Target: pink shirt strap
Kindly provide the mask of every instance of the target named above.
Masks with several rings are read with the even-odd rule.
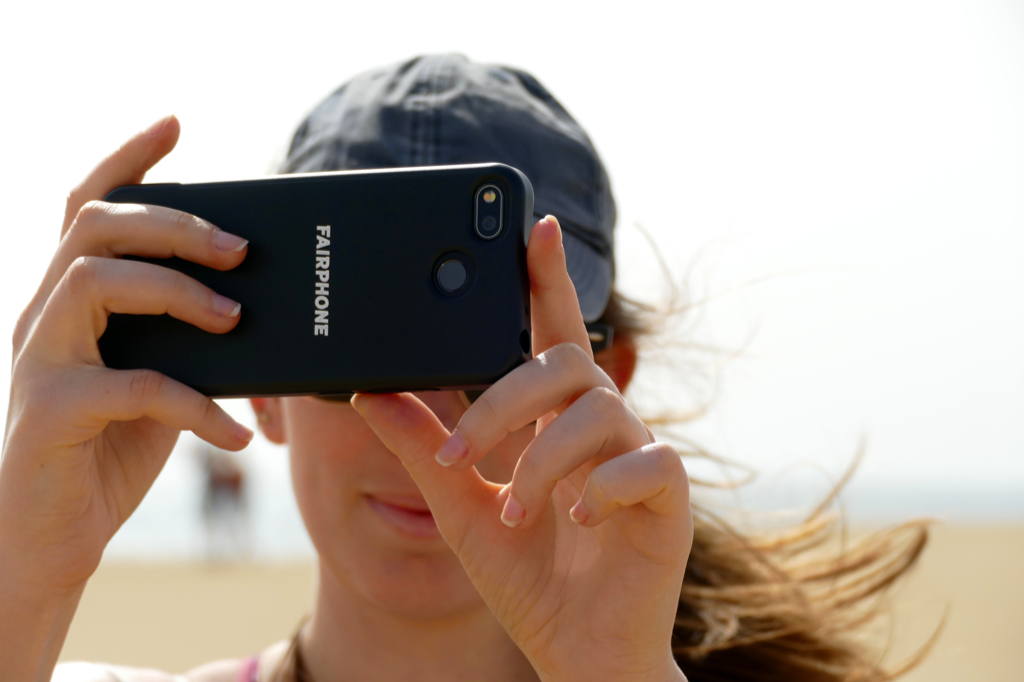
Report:
[[[238,670],[237,682],[258,682],[259,656],[255,655],[245,660]]]

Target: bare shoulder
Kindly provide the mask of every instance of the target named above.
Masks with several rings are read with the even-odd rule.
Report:
[[[184,676],[182,682],[236,682],[239,678],[239,672],[248,659],[226,659],[205,664],[191,670]],[[279,662],[287,651],[289,645],[288,641],[281,641],[270,646],[258,654],[258,682],[265,682],[270,679],[269,673],[276,668]]]
[[[240,668],[244,664],[244,659],[225,659],[204,664],[191,670],[183,676],[182,682],[236,682]]]

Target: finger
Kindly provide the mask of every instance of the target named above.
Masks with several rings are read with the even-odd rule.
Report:
[[[41,308],[75,259],[83,256],[114,257],[130,254],[143,257],[168,258],[174,256],[222,271],[236,267],[247,255],[247,240],[219,229],[210,223],[193,215],[165,207],[110,203],[91,201],[82,207],[53,258],[35,299]]]
[[[490,504],[495,504],[495,496],[501,486],[487,482],[475,469],[459,472],[448,472],[435,461],[435,454],[449,438],[448,432],[430,409],[414,396],[407,393],[395,394],[356,394],[351,403],[387,448],[401,460],[423,495],[446,542],[457,554],[471,522]]]
[[[467,468],[477,463],[511,432],[518,430],[550,412],[560,413],[582,394],[600,385],[617,393],[613,382],[591,359],[581,347],[572,343],[564,343],[551,348],[508,374],[481,395],[461,417],[451,439],[437,455],[438,462],[459,470]]]
[[[96,341],[105,330],[109,313],[144,314],[155,315],[166,314],[213,333],[226,333],[238,323],[241,305],[175,270],[147,263],[91,257],[84,257],[76,260],[67,271],[45,308],[32,337],[38,336],[41,342],[39,347],[53,359],[60,361],[68,353],[80,359],[95,360]]]
[[[131,421],[145,416],[176,429],[191,431],[198,437],[219,448],[234,451],[244,448],[253,438],[253,432],[237,422],[212,400],[189,387],[152,370],[111,370],[103,368],[94,370],[98,375],[90,384],[93,389],[89,391],[89,409],[95,417],[107,421]]]
[[[127,255],[155,258],[177,257],[219,270],[228,270],[236,266],[244,259],[248,240],[223,231],[207,221],[182,211],[158,206],[107,203],[93,200],[83,206],[62,243],[60,251],[66,252],[67,265],[79,256],[117,257]]]
[[[687,513],[689,508],[689,483],[680,457],[674,449],[663,443],[654,443],[605,462],[590,472],[580,500],[570,511],[571,518],[582,526],[592,527],[600,524],[621,508],[642,505],[651,512],[662,517],[672,517]]]
[[[511,527],[528,527],[542,515],[557,483],[588,462],[600,463],[650,443],[645,425],[625,404],[617,392],[605,387],[590,389],[531,442],[518,461],[508,491],[508,496],[501,514],[501,521]]]
[[[177,142],[180,132],[180,125],[175,116],[171,115],[159,120],[130,138],[120,147],[97,165],[81,183],[70,192],[67,202],[64,221],[61,232],[62,238],[73,222],[79,211],[87,202],[102,199],[113,189],[123,185],[140,183],[148,170],[173,149]]]
[[[592,358],[592,350],[574,286],[568,274],[560,226],[554,216],[548,216],[533,227],[530,236],[527,251],[527,262],[530,280],[532,341],[534,356],[560,343],[573,343],[579,346]]]

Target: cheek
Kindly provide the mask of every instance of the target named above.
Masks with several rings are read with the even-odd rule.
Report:
[[[314,543],[318,545],[318,538],[331,537],[343,528],[367,481],[387,476],[406,475],[401,463],[386,449],[358,413],[346,405],[320,404],[312,398],[285,399],[283,412],[289,447],[293,485],[300,510]]]
[[[293,467],[301,471],[316,469],[316,474],[334,477],[348,473],[357,473],[368,460],[360,454],[367,454],[381,444],[362,418],[348,406],[328,405],[324,406],[303,404],[303,399],[292,399],[296,402],[285,401],[284,414],[289,449],[294,463]],[[304,399],[308,403],[314,399]]]

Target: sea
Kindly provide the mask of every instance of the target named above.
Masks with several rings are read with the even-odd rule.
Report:
[[[297,507],[291,484],[286,447],[273,445],[260,437],[235,458],[244,472],[242,504],[230,524],[209,524],[203,512],[207,477],[203,463],[207,445],[186,432],[141,505],[114,537],[103,558],[108,561],[199,561],[248,560],[264,562],[309,561],[315,554]],[[878,527],[910,519],[931,518],[940,523],[984,525],[1024,523],[1024,491],[1017,482],[976,487],[915,481],[858,480],[855,476],[833,507],[853,527]],[[802,519],[830,490],[818,476],[768,477],[734,490],[708,490],[695,486],[693,498],[740,525],[756,526]]]

